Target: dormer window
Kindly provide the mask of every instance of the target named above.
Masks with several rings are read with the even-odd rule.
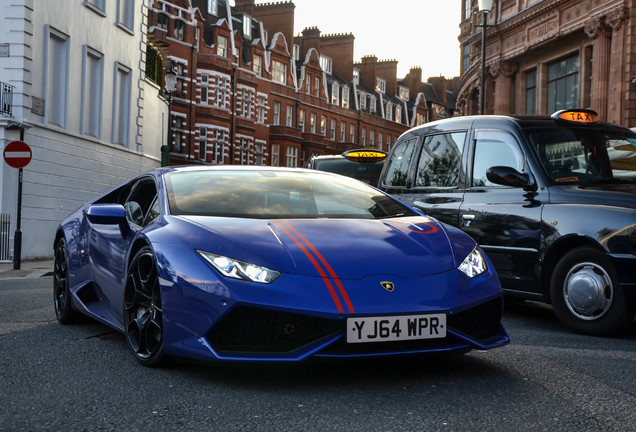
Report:
[[[353,83],[357,85],[359,85],[360,77],[360,70],[355,68],[353,70]]]
[[[360,110],[366,110],[367,106],[367,97],[365,93],[363,92],[359,92],[360,98],[359,96],[360,104]]]
[[[332,87],[331,102],[334,105],[338,105],[339,95],[339,87],[338,83],[334,82],[331,87]]]
[[[218,16],[218,0],[207,0],[207,13],[213,15]]]
[[[251,31],[252,18],[248,15],[244,15],[243,18],[243,33],[246,38],[250,39],[252,38]]]
[[[408,100],[409,98],[409,89],[405,87],[401,86],[399,88],[399,98],[403,100]]]
[[[380,78],[376,78],[376,90],[380,91],[381,93],[385,93],[386,89],[386,82],[384,79]]]
[[[325,57],[327,56],[320,55],[320,64],[323,71],[326,72],[330,74],[332,73],[332,59],[329,57]]]

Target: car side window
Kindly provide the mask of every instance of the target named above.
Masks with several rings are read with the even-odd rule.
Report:
[[[394,187],[405,186],[411,159],[412,159],[418,141],[418,137],[412,137],[396,144],[390,159],[386,162],[388,166],[384,180],[384,185]]]
[[[487,179],[486,172],[490,167],[497,166],[504,166],[511,167],[522,173],[524,165],[522,154],[516,141],[513,136],[504,132],[490,131],[477,131],[475,135],[475,149],[473,163],[472,182],[472,186],[504,187],[491,182]]]
[[[458,185],[460,171],[461,159],[466,132],[458,132],[454,133],[449,133],[432,135],[425,137],[416,173],[415,184],[416,187],[452,187]]]
[[[124,205],[126,212],[127,219],[132,223],[139,226],[143,226],[155,218],[147,217],[155,208],[152,204],[156,202],[158,207],[157,190],[154,181],[150,178],[144,178],[139,180],[138,180],[132,188],[130,193],[126,199]]]

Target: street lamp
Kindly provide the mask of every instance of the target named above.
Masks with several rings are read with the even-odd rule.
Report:
[[[168,106],[169,110],[168,114],[168,125],[167,140],[166,144],[161,147],[161,166],[169,166],[169,157],[171,146],[171,121],[172,99],[172,94],[176,89],[177,79],[178,75],[177,74],[172,67],[168,67],[164,73],[165,85],[165,90],[168,96]]]
[[[478,0],[479,11],[483,13],[482,32],[482,40],[481,63],[480,99],[480,110],[479,114],[482,115],[484,114],[485,102],[485,78],[486,56],[486,33],[488,25],[487,24],[487,17],[488,13],[492,10],[493,0]]]

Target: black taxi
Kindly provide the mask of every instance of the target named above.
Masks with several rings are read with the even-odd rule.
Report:
[[[307,168],[320,170],[347,176],[364,182],[377,187],[379,178],[387,153],[378,149],[372,148],[362,148],[360,149],[350,150],[338,155],[329,155],[315,156],[310,159],[306,166]]]
[[[625,330],[633,320],[636,307],[636,133],[625,127],[598,121],[598,115],[592,110],[562,110],[550,116],[468,116],[441,120],[413,128],[399,137],[386,160],[378,187],[430,215],[471,235],[491,259],[507,295],[550,303],[560,321],[574,332],[595,335],[609,335]]]

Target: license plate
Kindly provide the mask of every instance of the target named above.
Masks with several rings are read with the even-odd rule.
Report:
[[[347,343],[360,343],[375,342],[398,341],[422,339],[444,338],[446,335],[446,314],[425,314],[423,315],[383,316],[379,317],[353,317],[347,319]]]

